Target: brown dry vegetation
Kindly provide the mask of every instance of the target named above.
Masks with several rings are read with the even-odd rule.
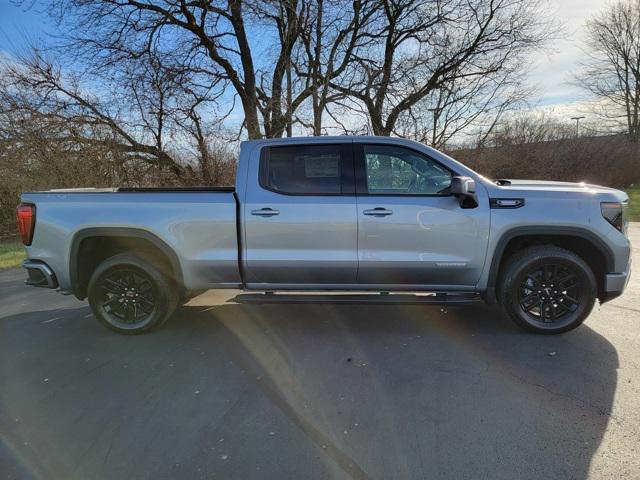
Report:
[[[620,188],[626,188],[640,181],[640,152],[639,145],[628,141],[625,134],[595,137],[567,138],[529,143],[512,143],[491,147],[458,150],[451,152],[452,156],[482,174],[490,178],[516,178],[584,182]]]
[[[28,128],[19,135],[0,139],[0,238],[15,233],[15,208],[19,201],[21,192],[43,190],[55,188],[141,186],[200,185],[209,183],[215,185],[232,185],[235,177],[235,157],[233,151],[221,145],[216,149],[210,148],[208,159],[211,182],[204,182],[199,165],[191,165],[187,159],[183,161],[184,167],[179,175],[168,167],[153,165],[115,149],[109,148],[108,144],[85,145],[72,142],[59,142],[41,134],[38,128]]]

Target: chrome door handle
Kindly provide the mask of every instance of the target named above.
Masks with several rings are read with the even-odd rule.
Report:
[[[363,213],[364,215],[377,216],[385,216],[392,215],[393,211],[382,207],[375,207],[377,208],[364,210]]]
[[[253,215],[267,217],[278,215],[280,212],[277,210],[269,208],[261,208],[263,209],[252,210],[251,213]]]

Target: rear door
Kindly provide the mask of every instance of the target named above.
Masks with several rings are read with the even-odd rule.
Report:
[[[359,261],[358,283],[406,286],[472,286],[476,284],[483,268],[488,238],[490,214],[488,202],[483,196],[478,205],[463,209],[458,199],[447,192],[452,178],[456,173],[425,154],[403,146],[354,143],[358,195]]]
[[[324,286],[356,283],[357,269],[357,223],[352,146],[350,141],[318,144],[270,145],[262,147],[258,157],[254,158],[248,174],[248,182],[243,210],[245,234],[245,263],[247,283],[289,285],[300,287]]]

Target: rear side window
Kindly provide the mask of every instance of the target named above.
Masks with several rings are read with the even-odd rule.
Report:
[[[342,182],[343,160],[341,145],[321,145],[307,146],[302,145],[298,146],[270,147],[263,150],[260,167],[260,183],[262,187],[277,192],[286,194],[329,195],[340,195],[342,191]]]

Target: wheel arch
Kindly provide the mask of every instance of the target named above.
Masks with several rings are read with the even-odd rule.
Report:
[[[70,247],[69,260],[69,275],[71,290],[78,299],[82,300],[86,298],[88,281],[90,276],[101,261],[113,255],[126,252],[137,253],[144,252],[145,257],[152,257],[159,261],[180,291],[184,291],[184,283],[181,265],[176,253],[167,243],[153,233],[142,229],[130,227],[93,227],[80,230],[74,234]],[[99,253],[94,252],[95,247],[99,248]]]
[[[577,254],[592,268],[598,285],[598,297],[602,295],[604,289],[605,273],[615,270],[614,254],[604,241],[594,233],[586,229],[578,227],[534,226],[512,228],[503,233],[497,242],[491,261],[486,290],[484,294],[486,301],[491,304],[497,303],[497,290],[502,269],[510,255],[519,249],[530,245],[551,244],[564,248]]]

